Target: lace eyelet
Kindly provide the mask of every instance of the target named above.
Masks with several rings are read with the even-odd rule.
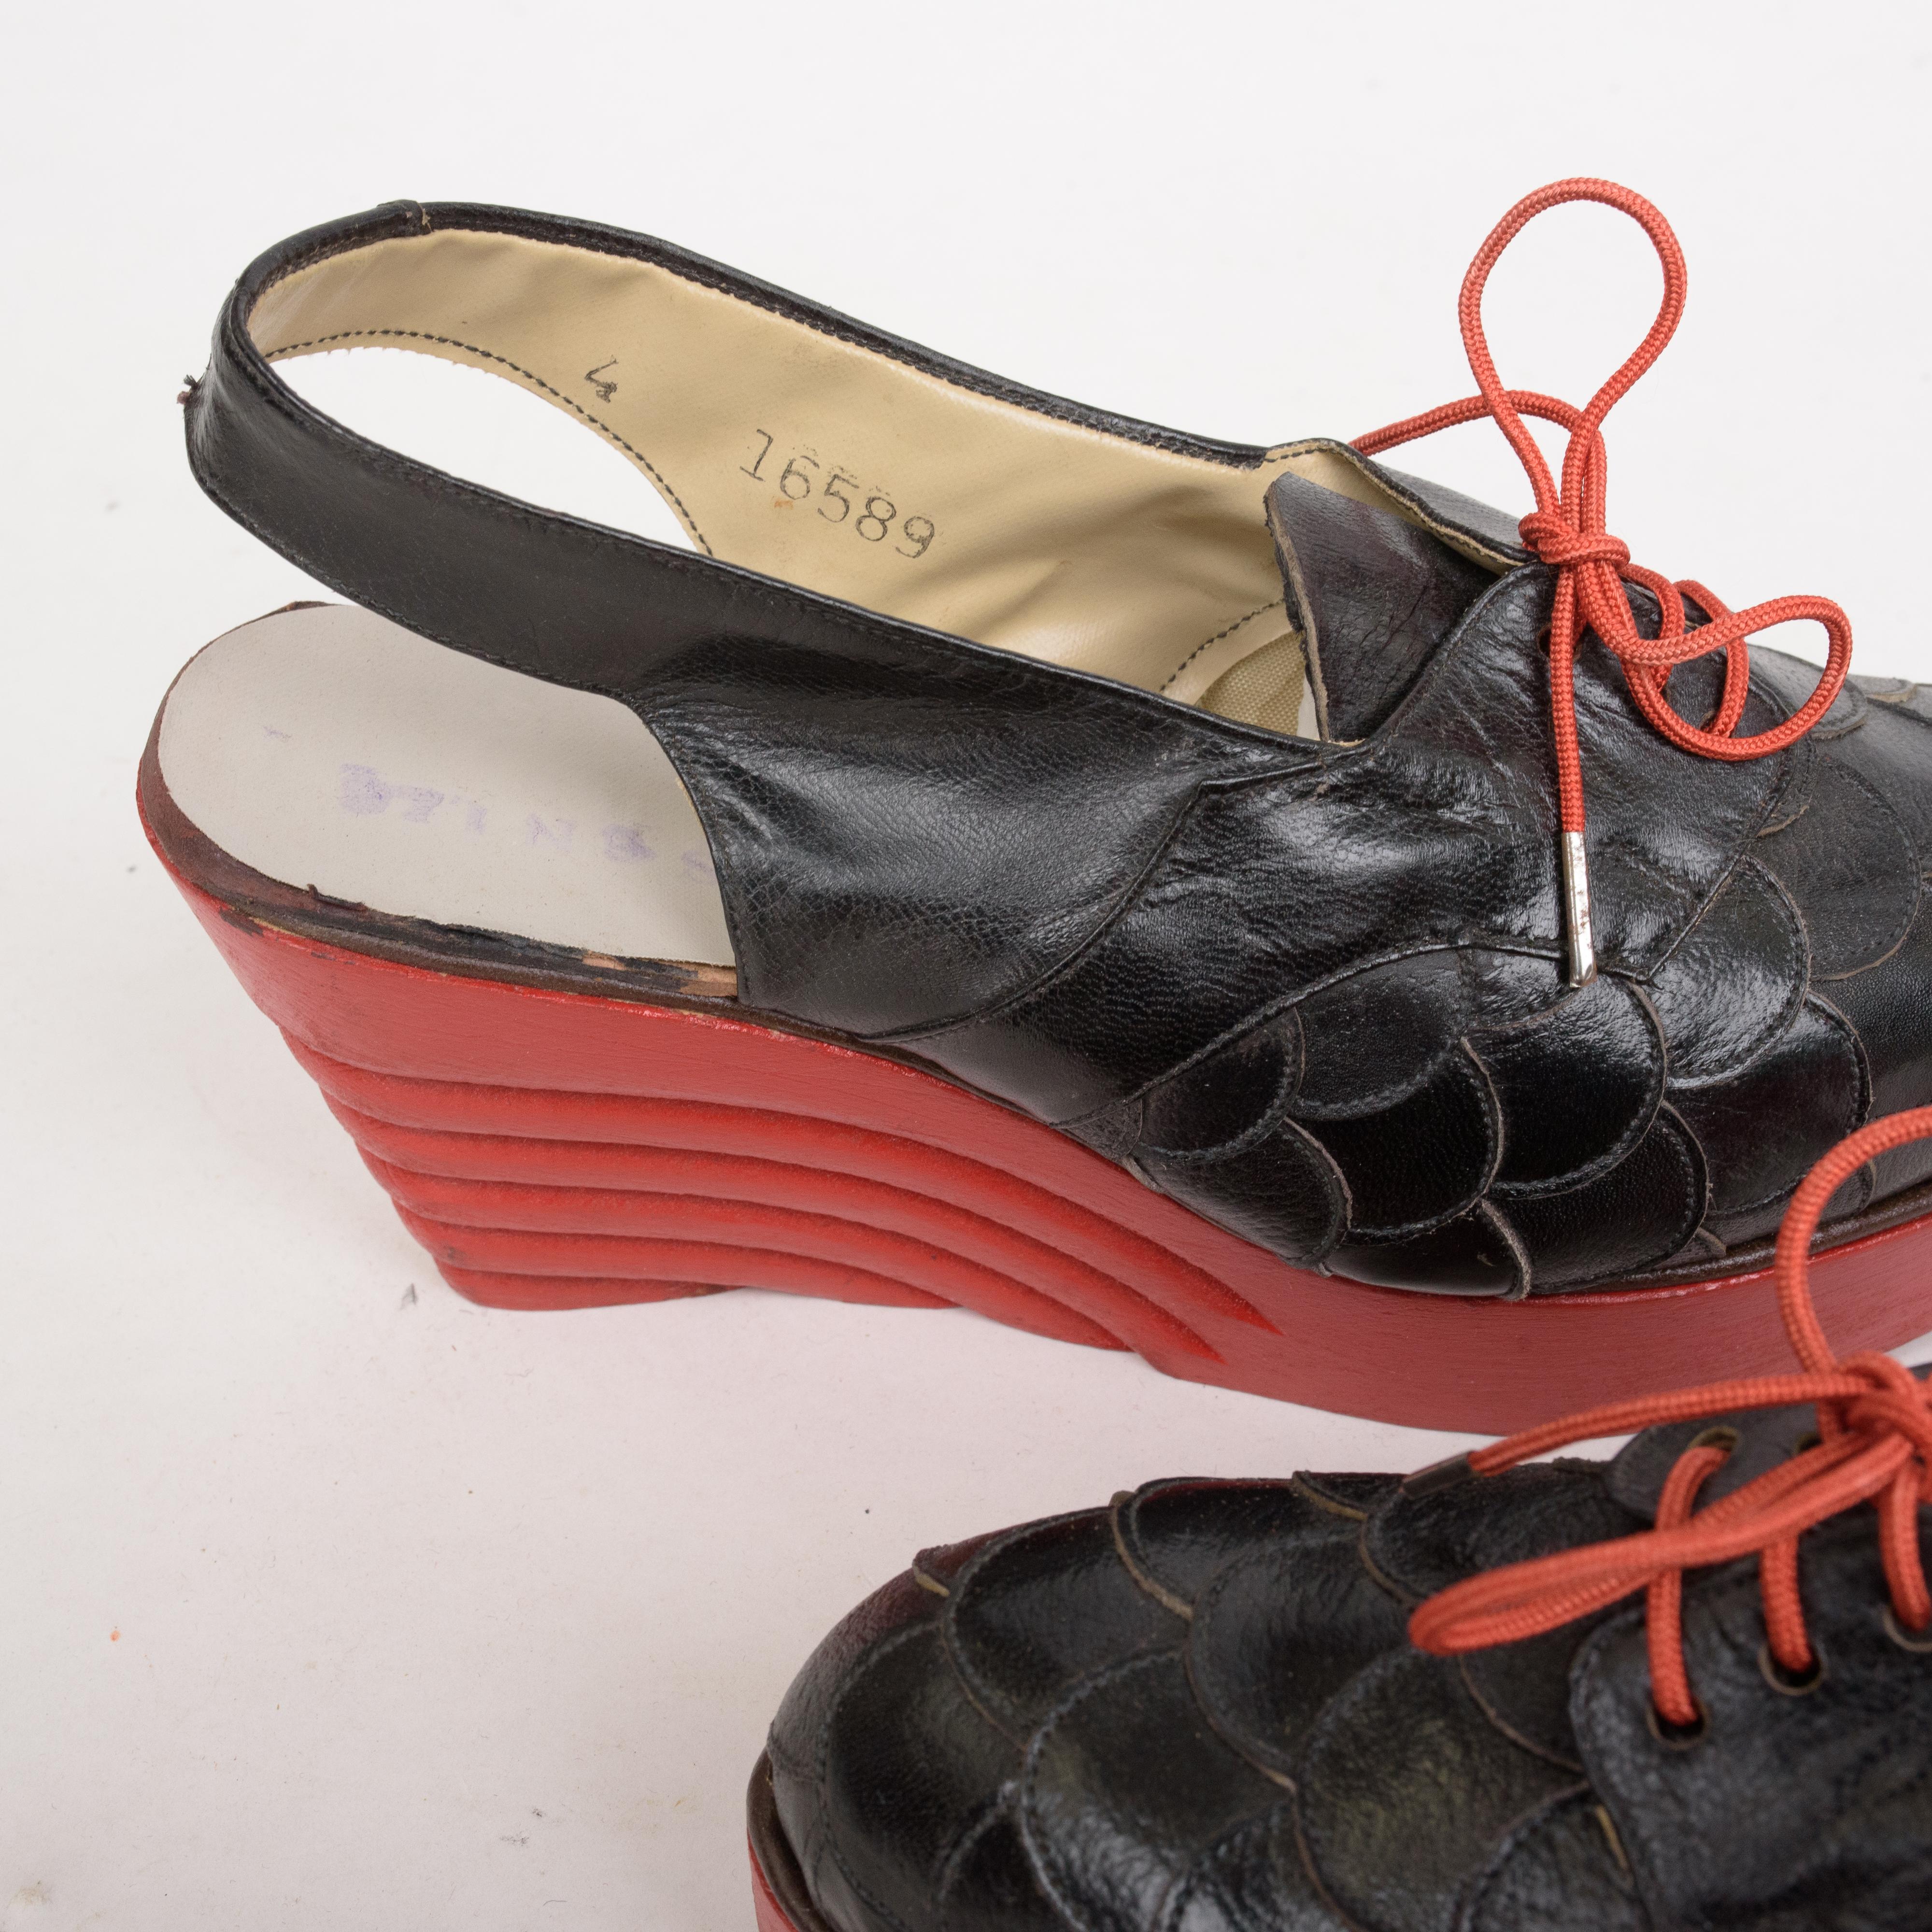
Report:
[[[1924,1630],[1916,1633],[1907,1630],[1898,1623],[1893,1606],[1888,1602],[1882,1608],[1882,1621],[1886,1634],[1893,1643],[1904,1651],[1916,1654],[1932,1654],[1932,1624],[1929,1624]]]
[[[1794,1444],[1790,1456],[1793,1459],[1822,1446],[1822,1438],[1819,1432],[1814,1430],[1806,1433]]]
[[[1709,1714],[1700,1700],[1693,1699],[1698,1714],[1694,1724],[1680,1726],[1663,1717],[1653,1701],[1646,1700],[1646,1720],[1652,1736],[1667,1749],[1680,1751],[1691,1750],[1704,1741],[1709,1731]]]
[[[1758,1658],[1759,1669],[1768,1685],[1781,1695],[1793,1697],[1807,1696],[1816,1690],[1827,1676],[1827,1662],[1822,1648],[1814,1644],[1814,1658],[1809,1670],[1800,1675],[1793,1675],[1772,1655],[1768,1642],[1760,1646]]]
[[[1730,1425],[1721,1424],[1708,1428],[1696,1436],[1688,1447],[1690,1450],[1713,1448],[1721,1450],[1727,1455],[1735,1451],[1742,1440],[1739,1431]]]

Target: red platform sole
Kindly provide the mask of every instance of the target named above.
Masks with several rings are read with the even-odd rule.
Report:
[[[281,931],[215,899],[176,874],[178,884],[251,998],[278,1025],[449,1283],[476,1301],[530,1310],[646,1301],[748,1286],[905,1307],[962,1306],[1055,1339],[1138,1352],[1165,1372],[1346,1413],[1424,1427],[1503,1432],[1580,1407],[1652,1390],[1692,1363],[1708,1378],[1788,1366],[1768,1269],[1702,1281],[1503,1304],[1386,1290],[1296,1269],[1216,1227],[1065,1136],[928,1072],[858,1050],[716,1014],[428,970]],[[1893,1346],[1932,1326],[1932,1216],[1831,1249],[1814,1268],[1818,1304],[1840,1349]]]

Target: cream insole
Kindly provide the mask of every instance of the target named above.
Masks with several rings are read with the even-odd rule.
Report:
[[[1360,476],[1320,452],[1276,452],[1256,466],[1178,453],[984,395],[656,265],[524,238],[451,229],[382,242],[302,268],[264,292],[250,320],[255,341],[274,361],[364,346],[409,349],[512,380],[597,431],[637,464],[705,552],[899,618],[1225,710],[1220,681],[1255,653],[1294,637],[1262,506],[1268,483],[1291,466],[1350,494],[1373,493]],[[1275,650],[1267,678],[1264,720],[1246,679],[1244,717],[1292,731],[1301,714],[1293,651]]]
[[[702,825],[674,767],[642,721],[616,700],[536,681],[429,642],[358,608],[328,604],[278,612],[224,635],[189,663],[167,698],[158,751],[167,790],[184,814],[226,852],[270,878],[385,912],[486,930],[613,956],[730,965],[734,958]]]

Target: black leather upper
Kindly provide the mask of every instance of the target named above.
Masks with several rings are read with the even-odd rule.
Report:
[[[1700,1742],[1673,1746],[1653,1730],[1641,1606],[1624,1606],[1522,1644],[1444,1660],[1410,1648],[1405,1619],[1419,1598],[1477,1570],[1643,1528],[1682,1430],[1640,1436],[1614,1463],[1536,1465],[1418,1497],[1381,1476],[1155,1483],[1112,1505],[926,1554],[830,1635],[792,1688],[772,1728],[769,1751],[778,1818],[814,1905],[840,1932],[1917,1932],[1932,1878],[1932,1656],[1894,1640],[1870,1513],[1844,1516],[1804,1538],[1800,1565],[1808,1624],[1826,1670],[1808,1695],[1778,1689],[1758,1661],[1765,1637],[1754,1559],[1694,1576],[1684,1598],[1687,1668],[1709,1721]],[[1739,1417],[1738,1480],[1790,1450],[1792,1411]]]
[[[498,230],[646,259],[971,388],[1120,436],[1252,467],[1263,454],[1175,436],[1006,386],[642,237],[501,210],[407,206],[312,231],[262,257],[238,285],[188,411],[190,460],[215,500],[307,570],[411,629],[523,672],[619,698],[644,718],[687,783],[708,832],[748,1007],[915,1054],[1076,1135],[1209,1217],[1292,1261],[1389,1284],[1473,1294],[1526,1293],[1625,1279],[1761,1240],[1808,1164],[1868,1116],[1932,1100],[1932,927],[1921,884],[1932,826],[1932,695],[1884,681],[1855,682],[1811,736],[1772,759],[1730,765],[1681,752],[1643,722],[1607,654],[1586,643],[1576,676],[1600,979],[1573,992],[1562,976],[1544,632],[1550,578],[1510,547],[1507,518],[1352,457],[1366,503],[1287,475],[1268,508],[1318,676],[1328,742],[1284,738],[1118,684],[903,623],[709,559],[533,508],[376,448],[312,410],[283,384],[248,336],[253,302],[279,275],[327,255],[445,226]],[[1814,674],[1762,651],[1743,730],[1796,710]],[[1932,1153],[1888,1155],[1833,1204],[1840,1216],[1924,1179]],[[1696,719],[1714,704],[1715,671],[1695,664],[1672,678],[1672,701]]]

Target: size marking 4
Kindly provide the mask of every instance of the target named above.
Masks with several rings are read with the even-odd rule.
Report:
[[[901,541],[892,544],[895,553],[910,560],[926,555],[938,534],[934,523],[923,515],[908,515],[901,520],[896,502],[881,491],[860,497],[845,492],[860,489],[857,477],[836,466],[828,468],[819,458],[804,451],[794,451],[775,479],[764,473],[776,442],[771,433],[758,428],[752,433],[763,441],[754,460],[740,466],[740,472],[772,488],[790,502],[802,502],[817,494],[818,516],[834,525],[848,525],[861,540],[876,544],[885,542],[897,520]]]
[[[616,358],[611,359],[586,372],[584,379],[595,390],[601,402],[608,404],[615,394],[618,386],[614,379],[603,380],[603,371],[618,365]]]

